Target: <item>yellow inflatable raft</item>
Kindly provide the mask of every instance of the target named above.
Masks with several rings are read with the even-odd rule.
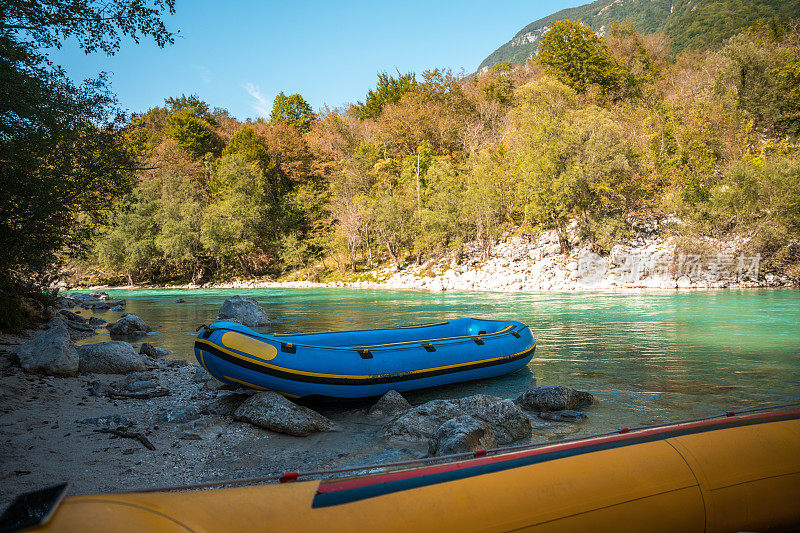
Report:
[[[211,531],[352,532],[362,531],[401,532],[611,531],[684,532],[777,531],[800,529],[800,410],[745,415],[619,432],[589,439],[554,444],[496,454],[477,452],[467,460],[345,479],[302,481],[223,489],[67,497],[44,529],[51,531]],[[282,479],[291,480],[298,476],[289,474]]]

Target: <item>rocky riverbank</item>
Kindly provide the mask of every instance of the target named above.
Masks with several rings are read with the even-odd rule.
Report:
[[[207,283],[203,285],[177,285],[172,288],[300,288],[333,287],[445,290],[474,291],[558,291],[656,289],[668,290],[767,287],[797,287],[800,280],[786,273],[764,272],[760,256],[743,252],[743,243],[716,240],[708,238],[693,243],[693,248],[705,253],[684,251],[680,241],[665,231],[666,222],[649,219],[634,226],[634,234],[628,242],[616,245],[605,255],[596,254],[587,246],[578,246],[577,226],[573,225],[566,234],[571,250],[562,253],[560,241],[555,231],[544,232],[537,236],[508,234],[488,250],[474,242],[467,244],[457,257],[452,254],[428,261],[420,265],[408,264],[397,270],[390,266],[360,273],[357,280],[330,282],[296,281],[238,280],[226,283]]]
[[[276,393],[234,388],[217,381],[200,368],[147,342],[150,326],[135,315],[125,315],[113,324],[91,323],[75,311],[108,302],[117,306],[125,304],[99,292],[90,295],[72,294],[61,299],[50,323],[19,336],[5,336],[0,343],[0,447],[0,506],[6,505],[16,494],[64,481],[73,483],[72,493],[102,492],[279,474],[288,471],[358,467],[377,463],[471,451],[509,444],[544,440],[575,432],[593,401],[592,395],[563,387],[537,387],[534,380],[510,399],[481,394],[458,398],[439,398],[414,405],[394,390],[378,400],[351,403],[293,402]],[[262,322],[267,316],[252,299],[233,297],[219,311],[227,320]],[[114,333],[112,341],[75,345],[75,340],[90,338],[101,326]]]

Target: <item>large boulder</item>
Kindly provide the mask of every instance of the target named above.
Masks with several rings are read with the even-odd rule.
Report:
[[[250,327],[262,326],[270,323],[270,320],[262,307],[252,298],[246,296],[244,297],[236,295],[226,300],[222,305],[218,315],[217,320],[234,322]]]
[[[279,393],[272,391],[268,391],[253,395],[235,410],[234,417],[239,420],[274,431],[296,436],[306,436],[314,432],[330,431],[334,428],[332,422],[320,414],[308,408],[294,404]]]
[[[491,449],[498,445],[489,425],[469,415],[462,415],[447,421],[439,427],[429,441],[429,455],[447,455],[474,451],[481,449]]]
[[[441,425],[449,420],[466,414],[487,424],[491,429],[498,444],[504,444],[529,437],[531,433],[531,422],[527,415],[510,400],[497,397],[479,394],[474,396],[453,400],[434,400],[408,410],[384,428],[384,436],[389,440],[422,441],[430,439]]]
[[[587,392],[577,390],[569,387],[559,386],[537,386],[529,389],[517,398],[517,403],[525,409],[538,412],[545,412],[569,410],[575,410],[587,407],[593,403],[594,399],[593,395]]]
[[[388,424],[384,429],[384,437],[391,440],[418,441],[425,441],[432,437],[436,430],[446,421],[459,416],[465,414],[460,408],[457,400],[432,400],[409,410]]]
[[[128,337],[144,335],[153,330],[146,322],[135,314],[125,314],[118,321],[113,324],[108,326],[108,330],[111,336],[120,337]]]
[[[138,354],[131,344],[121,341],[108,341],[80,346],[77,349],[80,360],[79,367],[80,372],[87,372],[103,374],[121,374],[136,371],[140,371],[146,368],[146,357]]]
[[[410,403],[398,392],[394,390],[390,390],[381,397],[369,410],[369,414],[375,416],[395,416],[411,408]]]
[[[486,422],[491,428],[498,443],[504,444],[531,437],[532,428],[530,419],[511,399],[503,399],[487,395],[479,394],[458,400],[462,410],[476,418]]]
[[[112,298],[104,291],[96,290],[89,293],[89,296],[94,298],[104,300],[108,300]]]
[[[15,348],[13,352],[18,359],[22,368],[27,371],[51,375],[68,376],[76,374],[79,368],[79,356],[66,325],[62,322],[44,331],[25,343]]]

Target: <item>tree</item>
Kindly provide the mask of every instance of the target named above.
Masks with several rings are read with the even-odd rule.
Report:
[[[369,90],[366,99],[364,103],[359,102],[355,107],[355,113],[357,117],[361,119],[376,118],[380,115],[384,107],[389,104],[396,103],[407,93],[414,92],[417,88],[417,84],[414,72],[403,74],[398,72],[396,78],[384,72],[378,74],[378,82],[375,90]]]
[[[734,87],[737,103],[754,121],[757,126],[777,135],[800,136],[800,43],[800,30],[789,32],[774,20],[772,24],[758,24],[744,32],[731,38],[722,49],[722,54],[731,61],[722,79]]]
[[[556,229],[564,251],[569,247],[566,230],[570,221],[577,218],[584,240],[595,241],[597,227],[609,216],[619,220],[636,205],[634,192],[637,188],[637,159],[622,128],[610,111],[594,106],[577,108],[575,92],[554,79],[545,77],[537,83],[527,85],[520,89],[518,97],[520,103],[515,112],[517,129],[514,133],[512,155],[514,173],[520,181],[527,202],[526,213],[534,223],[541,227]],[[608,242],[594,243],[603,248]]]
[[[245,275],[252,275],[258,262],[259,251],[265,250],[270,244],[266,238],[269,208],[273,203],[268,199],[270,188],[258,163],[250,160],[242,153],[233,152],[222,156],[217,164],[212,181],[212,201],[204,213],[203,222],[202,241],[221,268],[228,271],[238,270]]]
[[[537,61],[564,83],[579,92],[583,92],[592,84],[599,86],[603,94],[608,95],[618,90],[622,82],[623,73],[602,38],[598,37],[593,29],[579,22],[565,20],[551,24],[547,32],[542,37],[539,45]]]
[[[0,282],[4,287],[44,275],[62,252],[81,249],[92,227],[131,186],[130,176],[135,167],[135,160],[120,131],[121,117],[109,92],[103,75],[76,87],[61,69],[52,65],[44,54],[48,47],[60,47],[66,38],[73,38],[86,53],[96,50],[111,54],[118,50],[123,35],[137,41],[143,37],[152,37],[160,47],[172,43],[174,37],[161,20],[162,13],[174,11],[174,0],[132,0],[75,2],[63,0],[4,1],[0,15],[0,133],[0,245],[5,250],[0,263]]]
[[[100,51],[112,55],[119,50],[122,37],[126,36],[138,43],[142,37],[151,36],[159,47],[174,43],[174,34],[167,29],[161,18],[163,12],[174,13],[175,0],[118,0],[111,2],[103,0],[87,0],[79,2],[64,0],[11,0],[3,2],[0,18],[0,35],[18,40],[29,39],[26,43],[39,50],[52,47],[60,48],[66,38],[73,38],[86,53]]]
[[[294,127],[300,132],[304,133],[309,132],[313,118],[313,113],[310,105],[298,94],[293,94],[287,97],[282,91],[274,100],[272,110],[270,114],[270,122],[274,124],[288,124]]]

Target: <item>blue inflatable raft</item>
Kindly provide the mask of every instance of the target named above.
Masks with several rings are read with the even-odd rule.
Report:
[[[195,341],[195,355],[202,366],[212,375],[221,381],[262,390],[274,390],[293,397],[318,396],[345,398],[358,398],[380,396],[390,390],[405,391],[504,375],[525,367],[535,351],[535,340],[529,328],[520,322],[463,318],[439,323],[388,329],[363,330],[300,334],[260,334],[237,323],[217,322],[203,328]]]

